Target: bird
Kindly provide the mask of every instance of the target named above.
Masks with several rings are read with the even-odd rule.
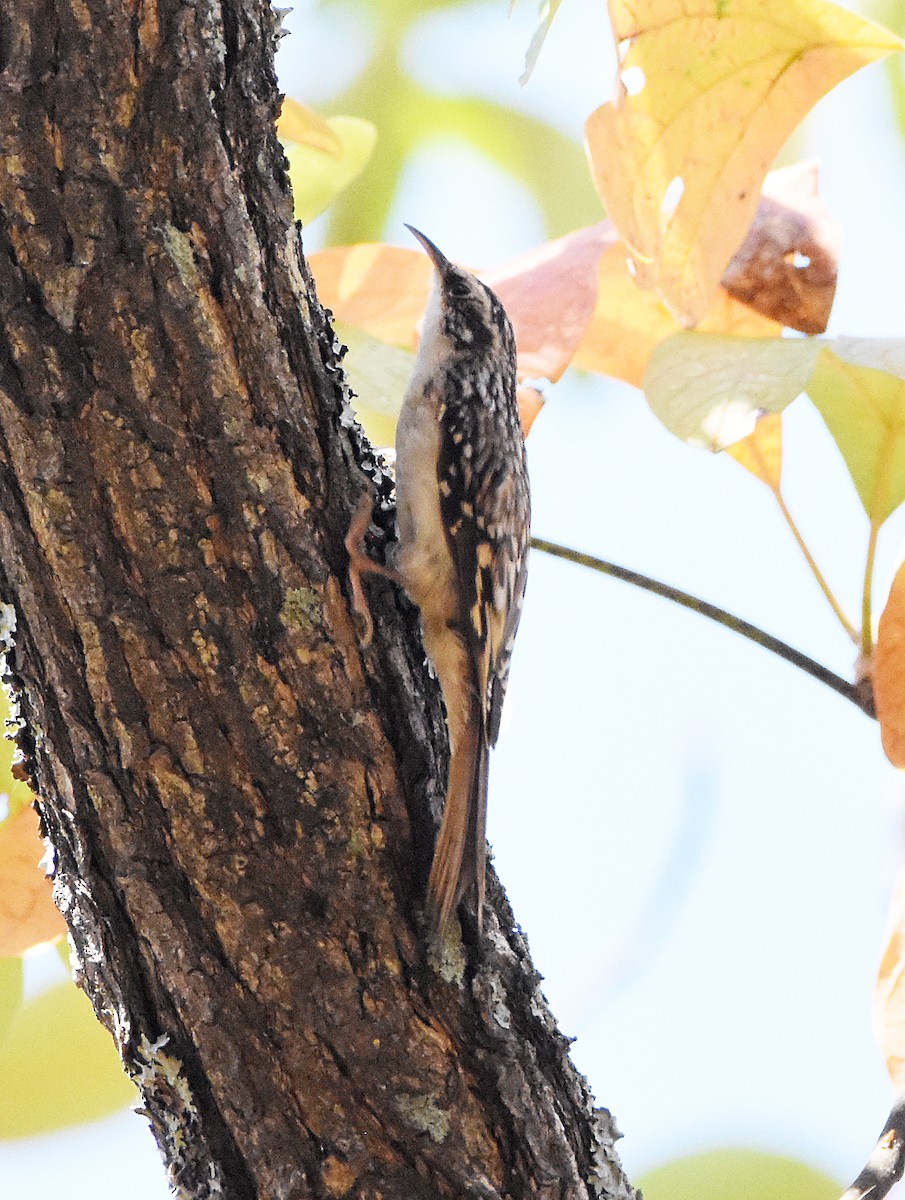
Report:
[[[516,348],[511,323],[497,295],[471,273],[449,260],[423,233],[407,225],[433,262],[434,276],[413,371],[399,414],[396,437],[397,542],[390,567],[372,561],[362,548],[373,502],[366,494],[350,526],[347,538],[353,606],[364,618],[366,641],[373,630],[360,576],[373,571],[400,583],[420,612],[425,651],[442,689],[450,743],[450,763],[443,814],[427,888],[426,908],[431,927],[442,936],[459,901],[469,892],[475,895],[478,927],[482,931],[486,867],[486,827],[489,751],[497,742],[513,647],[526,589],[530,532],[530,491],[525,447],[517,401]]]

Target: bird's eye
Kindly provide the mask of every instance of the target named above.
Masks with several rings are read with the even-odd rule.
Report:
[[[454,298],[463,299],[467,298],[470,294],[471,290],[469,286],[468,281],[460,277],[454,277],[450,283],[448,289],[449,294]]]

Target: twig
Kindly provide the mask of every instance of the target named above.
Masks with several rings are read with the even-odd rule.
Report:
[[[870,662],[873,654],[872,601],[872,587],[876,552],[879,532],[882,522],[872,515],[871,521],[863,588],[862,609],[861,655],[863,662]]]
[[[738,633],[785,660],[826,685],[853,703],[868,716],[875,717],[873,698],[868,691],[837,675],[826,667],[751,623],[684,591],[613,563],[534,537],[530,540],[533,548],[556,557],[587,567],[663,597],[702,615]]]
[[[781,489],[771,489],[782,514],[818,585],[847,634],[856,645],[860,642],[860,636],[849,620],[819,568],[787,506]]]
[[[869,1196],[871,1200],[881,1200],[902,1177],[905,1166],[905,1093],[901,1093],[893,1106],[885,1126],[865,1166],[857,1178],[843,1195],[841,1200],[865,1200]]]
[[[752,457],[757,469],[753,473],[771,492],[791,533],[818,585],[847,634],[856,645],[860,642],[860,635],[849,620],[834,594],[805,541],[786,503],[782,489],[781,472],[767,457],[760,439],[756,434],[739,445],[747,445],[747,451]],[[736,460],[744,466],[744,460],[740,457]],[[779,413],[773,418],[779,421]],[[767,428],[759,425],[761,429]]]

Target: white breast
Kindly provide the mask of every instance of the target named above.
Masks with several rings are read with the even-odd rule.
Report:
[[[444,377],[440,365],[446,339],[439,333],[439,297],[435,288],[426,312],[415,370],[404,399],[397,427],[396,446],[397,505],[399,536],[397,567],[413,600],[420,607],[425,623],[436,621],[445,624],[457,614],[450,610],[451,600],[457,593],[454,567],[441,520],[438,477],[439,435],[438,407],[440,398],[438,383]]]

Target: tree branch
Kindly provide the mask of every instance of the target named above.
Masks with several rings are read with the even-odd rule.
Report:
[[[905,1094],[901,1094],[891,1109],[888,1119],[869,1159],[857,1178],[842,1196],[842,1200],[882,1200],[905,1173]]]
[[[532,547],[542,552],[594,570],[670,600],[697,613],[747,638],[828,686],[872,718],[876,715],[869,681],[861,686],[851,683],[788,644],[748,622],[689,593],[608,561],[535,537],[531,541]]]

